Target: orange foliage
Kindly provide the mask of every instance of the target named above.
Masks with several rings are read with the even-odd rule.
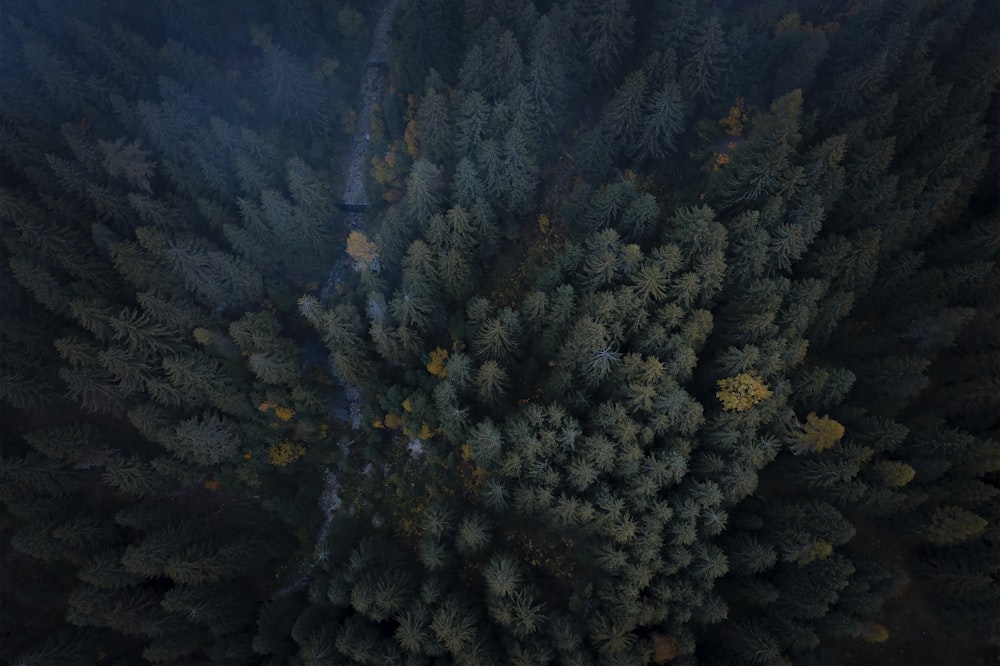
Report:
[[[396,144],[392,143],[383,158],[373,157],[371,161],[373,177],[378,184],[385,186],[394,186],[398,184],[397,181],[399,174],[397,170]]]
[[[408,104],[407,114],[408,122],[404,134],[404,141],[406,145],[406,151],[412,158],[416,158],[418,150],[418,133],[416,125],[416,119],[415,102],[412,94],[407,96],[407,106]]]
[[[404,141],[406,145],[406,151],[411,157],[416,158],[418,150],[418,133],[415,119],[408,121],[404,134]]]
[[[368,265],[378,257],[378,246],[372,242],[363,234],[357,231],[351,231],[348,237],[347,242],[346,252],[357,264],[364,265]]]
[[[437,348],[430,353],[430,361],[426,366],[427,371],[434,376],[444,379],[447,373],[445,366],[445,362],[448,356],[448,351],[441,348]]]
[[[215,492],[219,488],[220,484],[219,479],[212,477],[204,482],[204,489]]]
[[[723,128],[727,134],[734,136],[740,136],[746,124],[749,120],[749,108],[743,97],[739,97],[731,108],[728,115],[718,121],[719,126]]]
[[[282,407],[269,401],[264,401],[258,405],[258,410],[263,413],[273,409],[278,418],[283,421],[288,421],[293,417],[295,413],[294,409],[287,407]]]

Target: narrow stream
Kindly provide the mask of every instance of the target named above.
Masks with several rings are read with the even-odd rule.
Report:
[[[368,131],[371,114],[384,96],[387,67],[389,31],[393,15],[402,0],[386,0],[375,25],[359,98],[363,104],[357,118],[357,131],[345,169],[345,182],[342,201],[350,207],[343,220],[350,229],[366,233],[364,208],[369,204],[365,187],[365,167],[367,163]],[[279,598],[305,588],[310,582],[317,563],[326,559],[333,517],[342,502],[338,494],[339,485],[332,470],[326,469],[324,476],[324,491],[320,499],[320,507],[325,519],[318,533],[312,558],[302,562],[299,575],[294,581],[274,594],[273,598]],[[330,272],[330,278],[324,290],[324,301],[342,277],[345,267],[351,264],[345,252]],[[360,394],[354,386],[344,386],[349,400],[354,430],[360,427]]]

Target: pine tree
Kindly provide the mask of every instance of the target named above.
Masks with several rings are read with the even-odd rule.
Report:
[[[503,198],[507,209],[516,214],[524,214],[531,209],[537,184],[537,167],[527,144],[527,140],[522,131],[516,125],[505,134],[502,146],[502,154],[501,179],[504,184],[505,194]]]
[[[269,44],[264,47],[263,82],[269,94],[271,109],[286,121],[303,121],[313,128],[322,132],[329,128],[329,120],[322,89],[319,80],[310,72],[290,53],[278,46]]]
[[[959,507],[946,505],[935,508],[931,514],[927,525],[920,529],[922,536],[932,543],[942,545],[953,544],[965,541],[977,536],[983,532],[988,524],[986,520],[975,513]]]
[[[151,195],[150,179],[154,174],[155,162],[151,161],[149,152],[142,150],[138,141],[132,141],[126,145],[125,138],[119,138],[115,143],[98,140],[98,145],[104,156],[103,165],[111,177],[121,177],[130,185]]]
[[[509,30],[498,31],[495,39],[485,50],[483,75],[484,90],[488,97],[495,99],[506,97],[521,78],[523,63],[520,46],[513,32]]]
[[[489,135],[489,107],[485,99],[474,87],[462,86],[465,90],[469,91],[462,99],[458,107],[458,116],[455,123],[456,127],[455,147],[457,154],[463,156],[459,161],[455,176],[457,184],[463,160],[472,167],[470,159],[464,156],[477,154],[481,143]],[[466,207],[470,206],[475,197],[470,198],[458,199],[457,203]],[[459,189],[456,185],[455,192],[469,192],[468,188]],[[463,180],[473,177],[469,175],[463,176]]]
[[[429,88],[425,92],[420,101],[417,113],[417,126],[421,140],[421,146],[427,157],[434,162],[439,163],[450,151],[451,132],[449,124],[447,100],[444,94],[433,88]]]
[[[619,655],[628,651],[636,641],[636,637],[631,631],[631,623],[627,620],[619,622],[602,615],[598,615],[590,623],[590,637],[597,644],[599,652],[606,655]]]
[[[417,159],[412,166],[406,182],[406,192],[405,199],[407,212],[421,222],[426,222],[435,213],[439,211],[441,201],[440,184],[440,170],[431,163],[425,159]]]
[[[614,96],[605,107],[603,121],[606,127],[616,136],[620,137],[623,144],[628,146],[638,142],[643,122],[644,110],[648,93],[648,84],[646,76],[641,69],[628,75],[623,82],[616,90]]]
[[[429,641],[428,622],[427,617],[420,611],[408,611],[397,617],[398,625],[393,635],[404,650],[412,654],[419,654],[423,652],[425,644]]]
[[[188,289],[194,292],[214,307],[220,303],[225,303],[232,299],[238,302],[257,301],[263,293],[263,281],[259,273],[250,266],[226,253],[205,248],[198,242],[191,240],[169,241],[162,252],[165,260],[184,281]]]
[[[476,634],[473,616],[466,612],[455,598],[447,597],[432,615],[431,628],[435,635],[453,655],[464,654],[475,639]]]
[[[166,439],[163,444],[182,459],[202,465],[215,465],[231,458],[239,448],[240,439],[233,426],[217,414],[206,413],[200,416],[191,417],[180,423]]]
[[[24,666],[67,666],[87,660],[88,656],[97,652],[100,638],[95,632],[73,627],[67,627],[60,631],[47,636],[44,642],[19,653],[12,663],[22,664]]]
[[[8,264],[15,278],[22,287],[31,293],[36,300],[52,312],[63,314],[68,310],[71,295],[58,280],[56,277],[42,267],[28,260],[15,257],[11,257]]]
[[[463,519],[459,525],[456,534],[456,545],[459,551],[468,554],[479,552],[486,548],[490,540],[489,527],[488,523],[484,517],[477,515],[472,515]]]
[[[475,350],[477,355],[484,358],[507,363],[518,350],[518,331],[520,322],[516,313],[508,308],[503,308],[498,312],[496,317],[489,318],[480,326],[475,339]]]
[[[123,551],[112,549],[90,555],[84,562],[78,574],[82,581],[97,588],[115,590],[135,585],[142,580],[138,577],[133,575],[126,570],[121,561]]]
[[[628,0],[615,0],[609,4],[588,0],[581,3],[578,10],[581,14],[580,21],[580,30],[587,57],[591,67],[592,77],[598,80],[607,79],[632,47],[635,21],[629,10]]]
[[[122,557],[122,563],[126,571],[134,575],[150,578],[163,575],[165,564],[172,555],[180,551],[183,546],[182,541],[188,536],[184,527],[175,524],[159,530],[148,535],[144,539],[131,542]]]
[[[677,141],[682,132],[685,105],[677,86],[669,85],[653,94],[646,109],[637,153],[640,160],[651,159],[655,161],[663,160],[667,155],[675,150]]]
[[[253,544],[246,542],[235,542],[219,548],[215,548],[203,543],[191,546],[169,558],[164,565],[165,574],[177,583],[194,585],[217,582],[234,578],[249,569],[254,561]]]
[[[717,16],[713,15],[701,23],[697,30],[690,34],[686,48],[688,55],[681,74],[687,98],[700,97],[706,99],[712,99],[718,96],[721,81],[728,67],[728,56],[724,32]]]
[[[753,533],[739,532],[732,535],[725,540],[727,555],[734,571],[745,575],[761,573],[773,567],[778,559],[773,547],[762,543]]]
[[[67,557],[70,552],[65,545],[53,535],[50,528],[42,525],[28,525],[22,527],[15,532],[10,539],[10,545],[17,551],[41,561],[50,564]]]
[[[802,90],[795,90],[779,98],[771,105],[769,114],[758,117],[753,141],[729,169],[728,181],[722,189],[726,201],[734,204],[740,202],[752,203],[767,195],[780,195],[790,189],[799,175],[791,164],[792,152],[801,137],[799,133],[799,121],[802,111]]]
[[[655,197],[648,192],[639,196],[627,206],[618,224],[618,228],[624,240],[638,243],[647,239],[656,229],[659,213],[658,205]]]

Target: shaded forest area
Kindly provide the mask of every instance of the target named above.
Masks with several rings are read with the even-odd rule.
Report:
[[[1000,648],[1000,437],[1000,150],[1000,7],[988,0],[879,0],[869,1],[401,0],[391,30],[384,99],[361,127],[359,90],[382,3],[310,0],[134,3],[9,0],[0,7],[0,504],[0,659],[11,664],[648,664],[989,663]],[[344,210],[344,167],[359,136],[367,139],[366,210]]]

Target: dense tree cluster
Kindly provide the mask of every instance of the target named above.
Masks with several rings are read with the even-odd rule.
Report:
[[[920,658],[972,658],[999,641],[1000,301],[997,119],[1000,115],[1000,15],[992,2],[711,3],[584,0],[444,0],[223,2],[210,11],[185,1],[100,10],[62,0],[11,0],[0,10],[0,339],[3,660],[15,663],[503,664],[824,663],[839,660],[845,645],[878,662],[877,643],[910,641],[919,631],[893,614],[894,603],[923,604],[952,642],[913,643]],[[395,12],[387,63],[368,50],[382,12]],[[339,195],[364,164],[368,208]],[[371,77],[387,78],[374,107],[353,91]]]

